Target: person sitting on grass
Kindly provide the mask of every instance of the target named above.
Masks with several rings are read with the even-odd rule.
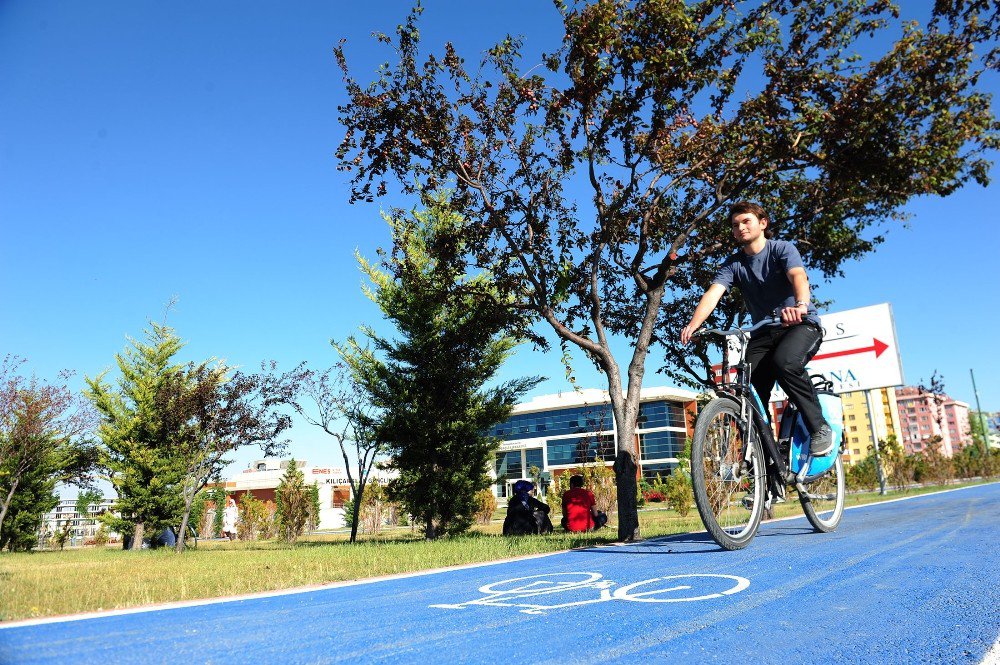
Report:
[[[595,498],[593,492],[584,488],[584,477],[580,475],[573,475],[570,479],[570,488],[563,494],[562,505],[563,516],[562,523],[563,528],[571,532],[585,532],[603,526],[607,520],[606,514],[597,510]]]
[[[549,506],[532,496],[535,489],[534,484],[530,481],[522,479],[516,482],[513,487],[513,494],[509,500],[506,515],[503,526],[503,536],[552,533],[553,527],[548,515],[550,510]]]

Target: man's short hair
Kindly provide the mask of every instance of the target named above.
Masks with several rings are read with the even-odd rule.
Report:
[[[733,217],[739,214],[749,213],[753,214],[759,219],[766,219],[768,224],[764,231],[764,236],[769,239],[774,237],[773,229],[774,225],[771,219],[760,205],[756,203],[748,201],[740,201],[730,205],[728,220],[732,224]]]
[[[584,477],[578,474],[570,477],[570,488],[582,488],[584,485]]]

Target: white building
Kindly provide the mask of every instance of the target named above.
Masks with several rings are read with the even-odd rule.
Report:
[[[114,500],[105,498],[98,503],[91,504],[87,513],[83,514],[78,513],[76,507],[76,499],[60,500],[55,509],[45,514],[39,536],[40,544],[44,545],[48,537],[61,531],[68,526],[70,530],[70,537],[65,545],[72,546],[92,544],[100,525],[98,517],[102,513],[110,510]],[[120,540],[120,535],[109,531],[109,540]]]
[[[307,461],[296,460],[296,465],[304,476],[304,481],[307,486],[315,484],[318,488],[320,505],[319,529],[329,529],[340,528],[345,525],[344,514],[344,503],[352,498],[352,493],[346,470],[340,467],[310,465]],[[243,471],[227,480],[224,485],[225,490],[238,501],[243,494],[250,492],[257,500],[275,502],[275,491],[286,471],[289,460],[280,460],[273,458],[266,458],[252,463]],[[391,476],[385,472],[373,468],[372,479],[384,485]]]

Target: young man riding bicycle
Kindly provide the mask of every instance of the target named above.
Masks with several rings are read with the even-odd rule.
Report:
[[[779,312],[782,326],[761,329],[752,335],[745,357],[753,369],[751,382],[762,402],[767,405],[775,380],[798,408],[811,437],[810,452],[814,457],[829,454],[834,446],[832,430],[823,417],[820,404],[805,366],[819,348],[823,334],[817,312],[811,303],[809,282],[799,253],[792,243],[773,239],[769,219],[762,207],[755,203],[743,201],[731,206],[729,217],[733,235],[741,248],[725,261],[697,306],[688,325],[681,332],[680,341],[686,345],[694,333],[714,310],[726,290],[734,285],[740,288],[754,324]]]

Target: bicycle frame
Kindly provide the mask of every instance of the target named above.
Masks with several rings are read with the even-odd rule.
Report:
[[[740,427],[747,427],[751,422],[761,441],[765,454],[765,470],[768,477],[773,477],[786,484],[795,486],[798,491],[809,494],[804,486],[826,475],[827,471],[811,476],[806,475],[807,465],[797,474],[792,472],[775,438],[765,406],[751,383],[752,368],[746,361],[746,353],[750,333],[765,327],[781,325],[780,319],[776,317],[763,320],[748,328],[734,328],[726,330],[708,329],[699,332],[704,335],[713,334],[725,340],[732,336],[740,340],[739,360],[732,368],[736,370],[736,376],[733,382],[727,382],[730,370],[726,351],[723,355],[721,380],[718,385],[711,386],[718,396],[730,399],[740,405]],[[744,462],[749,455],[749,432],[744,432]],[[786,414],[794,418],[799,413],[793,408]],[[784,413],[777,431],[782,432],[782,424],[786,416]],[[770,493],[769,482],[764,488]]]

